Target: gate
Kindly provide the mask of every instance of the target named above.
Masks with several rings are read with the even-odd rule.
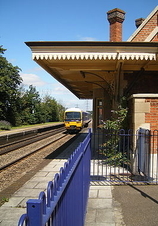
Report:
[[[141,128],[134,134],[131,130],[127,131],[124,130],[114,131],[102,129],[98,129],[93,133],[92,142],[91,181],[92,185],[95,184],[111,184],[117,184],[134,183],[139,184],[141,183],[158,184],[158,131],[156,130],[152,132]]]

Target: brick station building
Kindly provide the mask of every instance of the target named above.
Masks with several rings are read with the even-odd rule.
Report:
[[[146,19],[140,18],[136,20],[136,30],[126,42],[122,42],[122,28],[125,17],[125,11],[116,8],[107,12],[107,18],[109,22],[110,32],[110,41],[99,42],[79,42],[56,42],[54,41],[26,42],[26,45],[30,47],[32,51],[33,60],[35,61],[51,75],[67,88],[80,99],[93,99],[93,129],[95,130],[100,123],[100,120],[106,120],[110,118],[112,109],[116,109],[118,105],[119,101],[122,96],[126,96],[129,102],[130,122],[129,121],[130,129],[136,130],[140,127],[153,130],[158,128],[158,5],[149,15]]]

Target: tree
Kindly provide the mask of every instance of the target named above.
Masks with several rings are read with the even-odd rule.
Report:
[[[22,69],[18,68],[20,67],[14,66],[10,63],[7,60],[3,55],[6,50],[1,47],[3,46],[0,46],[0,120],[4,120],[8,121],[13,125],[17,124],[16,123],[16,119],[18,114],[17,106],[17,102],[19,98],[19,91],[18,89],[22,81],[22,79],[19,74],[20,70]]]
[[[25,91],[21,96],[21,115],[22,120],[23,124],[32,124],[41,123],[40,117],[41,113],[41,106],[40,108],[41,101],[40,97],[39,92],[36,91],[36,88],[31,85],[30,85],[28,90]]]
[[[58,115],[59,121],[62,122],[64,121],[64,111],[66,110],[65,107],[63,107],[59,102],[57,107],[58,111],[57,109],[58,112],[57,113]]]
[[[43,104],[45,107],[47,117],[47,121],[53,122],[58,121],[59,121],[57,105],[57,101],[55,99],[48,95],[46,95],[43,99]]]
[[[16,66],[16,67],[9,63],[3,55],[6,50],[0,46],[0,122],[5,122],[6,121],[10,123],[14,126],[18,126],[24,124],[30,124],[43,123],[48,121],[52,122],[57,121],[63,121],[63,117],[65,108],[61,105],[53,98],[47,95],[44,98],[42,102],[39,94],[36,90],[36,88],[32,86],[34,85],[30,85],[28,90],[23,89],[21,85],[22,79],[18,73],[22,70]]]
[[[43,109],[44,108],[46,112],[45,113],[47,119],[46,120],[51,122],[62,121],[63,121],[65,108],[53,98],[51,96],[47,95],[43,98],[42,105]]]

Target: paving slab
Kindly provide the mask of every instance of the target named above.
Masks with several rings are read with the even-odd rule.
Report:
[[[14,194],[9,200],[9,202],[4,203],[0,208],[0,226],[9,226],[9,225],[13,226],[18,224],[19,219],[22,214],[26,213],[26,202],[30,199],[38,198],[39,193],[46,190],[47,185],[48,181],[54,177],[50,169],[53,163],[51,162],[48,166],[41,170],[35,175],[18,190]],[[114,208],[112,194],[111,189],[113,188],[110,186],[90,186],[89,197],[86,217],[85,226],[101,226],[112,225],[110,226],[116,225],[116,220],[115,215],[116,209]],[[60,168],[60,161],[59,166]],[[57,165],[57,160],[56,163]],[[55,176],[55,171],[54,174]]]
[[[17,190],[9,200],[9,202],[4,203],[0,208],[0,226],[17,226],[20,218],[22,214],[26,213],[26,202],[30,199],[38,198],[38,196],[41,191],[45,191],[47,186],[48,182],[54,178],[55,174],[59,172],[60,167],[63,167],[67,157],[71,155],[69,147],[69,155],[66,149],[64,154],[63,152],[59,158],[51,161],[47,166],[42,169],[36,174],[19,189]],[[92,185],[90,187],[87,211],[85,222],[85,226],[116,226],[123,225],[122,214],[121,216],[120,206],[115,206],[116,202],[113,201],[112,192],[112,186],[98,186]],[[71,153],[74,149],[71,146]],[[119,207],[119,212],[118,210]]]
[[[117,209],[112,197],[112,186],[92,186],[90,187],[89,196],[87,210],[86,218],[85,222],[85,226],[107,226],[105,225],[111,226],[115,226],[124,225],[123,219],[121,214],[120,207]]]

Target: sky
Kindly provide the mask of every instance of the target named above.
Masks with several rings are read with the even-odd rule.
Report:
[[[77,1],[71,0],[20,0],[0,0],[0,44],[6,50],[4,56],[14,66],[18,66],[21,70],[20,75],[23,80],[23,86],[28,90],[29,85],[33,85],[40,94],[40,96],[50,95],[66,108],[73,107],[78,107],[84,110],[92,110],[92,100],[80,100],[73,94],[39,66],[37,63],[32,60],[32,56],[30,48],[24,42],[31,41],[109,41],[109,23],[107,19],[107,12],[115,8],[118,8],[126,12],[123,24],[123,35],[122,40],[125,41],[131,36],[136,29],[135,20],[139,18],[146,18],[158,4],[158,0],[134,0],[130,1],[126,0],[115,0],[111,1],[105,0],[81,0]]]

